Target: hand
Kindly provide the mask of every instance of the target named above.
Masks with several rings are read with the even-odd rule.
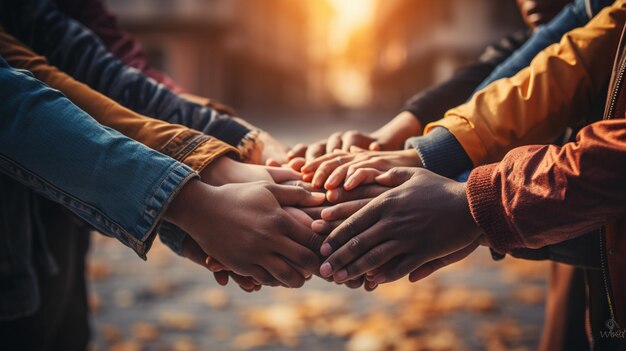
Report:
[[[333,133],[328,139],[315,142],[308,146],[304,144],[299,144],[290,150],[287,155],[289,160],[300,157],[304,157],[308,162],[325,154],[338,150],[349,151],[353,146],[363,149],[374,151],[389,151],[402,149],[404,141],[409,137],[421,135],[422,131],[422,126],[416,117],[408,111],[405,111],[400,113],[392,120],[371,134],[363,133],[355,130]]]
[[[207,255],[194,240],[187,236],[183,243],[183,250],[182,255],[193,262],[206,268],[212,271],[217,282],[223,286],[227,285],[229,280],[229,276],[239,285],[241,289],[247,292],[257,291],[261,289],[261,285],[253,279],[248,277],[244,277],[224,269],[226,268],[218,261],[207,256]]]
[[[415,150],[408,149],[399,151],[370,151],[354,150],[358,152],[349,153],[342,151],[337,151],[327,154],[309,162],[300,169],[303,174],[303,180],[309,180],[311,177],[313,186],[319,188],[323,187],[328,190],[333,189],[338,187],[357,170],[361,168],[373,168],[381,170],[388,170],[395,167],[421,167],[422,165],[420,157]],[[355,187],[348,183],[343,186],[348,190],[353,189]]]
[[[213,162],[202,170],[200,174],[202,181],[208,184],[217,186],[234,183],[242,183],[260,181],[264,181],[281,183],[298,180],[302,178],[301,174],[287,167],[272,167],[242,163],[223,156]]]
[[[421,278],[425,271],[462,258],[468,255],[477,247],[481,233],[470,213],[465,193],[465,183],[459,183],[440,176],[421,168],[396,168],[377,177],[376,181],[380,184],[397,187],[377,197],[356,213],[345,221],[328,236],[321,248],[321,254],[329,257],[319,269],[323,277],[333,277],[337,282],[345,281],[369,272],[372,281],[378,284],[393,281],[425,265],[428,265],[416,275]]]
[[[267,285],[276,285],[276,280],[286,287],[300,287],[311,272],[317,272],[320,260],[316,254],[322,239],[284,210],[281,206],[320,206],[324,200],[323,194],[310,193],[299,187],[278,185],[264,182],[225,185],[220,187],[213,187],[196,180],[191,180],[173,201],[166,213],[166,219],[177,225],[188,233],[203,251],[223,264],[226,268],[242,276],[254,278],[257,282]]]
[[[288,161],[287,154],[289,150],[287,146],[280,142],[276,139],[270,134],[264,131],[260,131],[259,138],[263,146],[262,155],[261,157],[264,163],[269,166],[275,166],[283,164]]]

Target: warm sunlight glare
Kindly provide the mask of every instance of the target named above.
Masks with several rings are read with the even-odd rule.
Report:
[[[370,97],[370,87],[368,83],[368,72],[361,67],[355,62],[350,62],[345,56],[350,56],[348,50],[368,50],[368,47],[353,47],[349,45],[352,38],[362,30],[372,24],[376,2],[375,0],[328,0],[334,14],[329,30],[329,48],[335,55],[330,74],[330,88],[339,103],[348,106],[357,107],[365,104]]]

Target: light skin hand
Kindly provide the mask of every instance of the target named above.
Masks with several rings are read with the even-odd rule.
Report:
[[[357,170],[361,168],[373,168],[385,171],[395,167],[422,167],[421,159],[416,151],[411,149],[396,151],[367,151],[353,148],[354,152],[350,153],[342,151],[336,151],[318,158],[308,163],[302,167],[303,179],[313,172],[312,183],[314,187],[323,187],[328,190],[337,188],[349,177]],[[346,189],[349,190],[355,188],[347,183]]]
[[[307,277],[307,272],[317,271],[319,259],[315,251],[322,239],[284,210],[281,206],[320,206],[324,200],[323,195],[311,193],[299,187],[278,185],[265,182],[226,185],[219,187],[213,187],[196,180],[191,180],[183,188],[167,210],[165,218],[185,230],[204,252],[221,263],[228,269],[239,275],[252,278],[263,285],[276,285],[276,281],[286,287],[301,287]]]
[[[352,147],[356,147],[367,150],[376,151],[390,151],[402,149],[404,141],[409,137],[421,135],[422,131],[422,126],[414,115],[407,110],[398,114],[394,119],[375,131],[369,134],[354,130],[343,132],[337,132],[330,135],[327,139],[316,142],[308,146],[304,144],[298,144],[288,152],[288,159],[303,158],[310,161],[325,154],[331,153],[336,150],[350,151]]]
[[[202,181],[208,184],[217,186],[234,183],[242,183],[260,181],[264,181],[282,183],[289,181],[301,179],[301,174],[287,167],[272,167],[248,164],[236,161],[226,157],[222,156],[203,169],[200,173]]]
[[[321,249],[321,254],[328,257],[320,269],[322,276],[330,277],[339,282],[368,273],[371,281],[379,284],[396,280],[414,271],[414,278],[420,278],[445,265],[469,255],[478,245],[481,232],[470,214],[465,193],[465,183],[459,183],[420,168],[396,168],[377,177],[376,182],[389,186],[396,186],[370,202],[352,216],[346,220],[327,237]],[[377,272],[372,277],[372,271]]]

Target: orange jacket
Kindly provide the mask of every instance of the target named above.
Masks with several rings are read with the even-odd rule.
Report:
[[[62,92],[75,104],[89,114],[101,124],[112,128],[131,138],[184,163],[197,171],[201,171],[207,165],[217,158],[227,153],[232,152],[239,153],[236,149],[218,140],[183,126],[169,123],[137,114],[60,71],[56,67],[50,66],[45,58],[37,55],[16,39],[5,32],[0,27],[0,55],[13,67],[27,70],[34,74],[37,79]]]
[[[583,122],[581,118],[589,116],[592,104],[608,84],[611,72],[611,60],[617,49],[622,28],[626,19],[626,0],[618,0],[611,6],[604,9],[584,27],[572,31],[564,35],[560,42],[549,47],[536,56],[531,65],[511,78],[498,80],[479,92],[467,103],[448,111],[443,119],[429,124],[425,127],[425,135],[438,126],[447,128],[457,139],[475,166],[498,161],[512,148],[523,145],[547,143],[551,142],[564,132],[565,128]]]

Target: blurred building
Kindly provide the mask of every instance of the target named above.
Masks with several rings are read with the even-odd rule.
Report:
[[[398,109],[402,106],[405,100],[421,89],[450,76],[456,67],[476,59],[484,47],[504,35],[524,27],[514,0],[380,0],[373,25],[373,61],[371,65],[372,104],[379,107]]]
[[[309,55],[307,51],[308,31],[307,1],[285,0],[107,0],[111,9],[120,19],[122,25],[140,39],[152,63],[170,74],[180,84],[191,92],[214,98],[238,108],[272,109],[278,107],[300,106],[309,100]]]

